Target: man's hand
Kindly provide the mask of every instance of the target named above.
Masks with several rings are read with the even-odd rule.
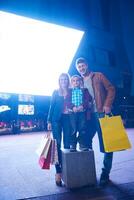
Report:
[[[111,108],[106,106],[103,107],[103,111],[106,115],[107,114],[111,113]]]

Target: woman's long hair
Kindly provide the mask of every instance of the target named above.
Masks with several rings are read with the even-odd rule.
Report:
[[[66,77],[68,81],[68,83],[65,89],[66,89],[66,93],[67,92],[70,86],[70,77],[68,73],[61,73],[59,77],[59,94],[63,96],[65,91],[61,86],[60,81],[61,77]]]

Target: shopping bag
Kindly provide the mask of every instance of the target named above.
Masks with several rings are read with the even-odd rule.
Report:
[[[52,140],[51,153],[51,163],[52,165],[57,164],[59,163],[58,158],[58,154],[57,143],[55,139]]]
[[[36,152],[39,157],[42,156],[45,158],[47,157],[48,152],[51,142],[52,138],[50,137],[43,137],[38,148],[37,148]]]
[[[39,164],[42,170],[43,169],[50,169],[51,159],[51,148],[52,144],[51,142],[48,150],[48,153],[46,157],[43,156],[45,155],[41,155],[39,158]]]
[[[100,133],[102,134],[102,141],[100,135],[99,138],[103,144],[102,144],[104,148],[102,148],[103,150],[100,151],[109,152],[113,152],[127,149],[131,148],[131,145],[128,137],[126,132],[122,121],[121,116],[112,116],[110,117],[106,116],[103,118],[99,118],[100,125],[101,129]]]

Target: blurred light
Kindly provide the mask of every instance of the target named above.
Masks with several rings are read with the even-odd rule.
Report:
[[[3,112],[10,110],[12,109],[8,106],[6,105],[1,105],[0,108],[0,113]]]
[[[58,78],[60,73],[64,72],[68,72],[68,68],[69,68],[84,33],[84,32],[77,30],[36,20],[29,18],[24,17],[13,14],[0,11],[0,53],[1,57],[0,62],[1,69],[0,84],[0,92],[17,93],[25,94],[42,95],[51,95],[53,90],[58,86]]]

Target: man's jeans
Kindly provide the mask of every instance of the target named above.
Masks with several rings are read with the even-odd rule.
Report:
[[[88,141],[90,141],[88,145],[90,149],[91,148],[92,150],[92,142],[94,135],[95,137],[96,132],[97,132],[99,136],[101,131],[99,120],[99,118],[100,118],[104,117],[104,113],[92,113],[91,120],[90,119],[87,123],[87,128],[89,139]],[[113,152],[109,153],[104,153],[103,166],[102,171],[104,174],[109,176],[110,170],[111,172],[113,157]]]

